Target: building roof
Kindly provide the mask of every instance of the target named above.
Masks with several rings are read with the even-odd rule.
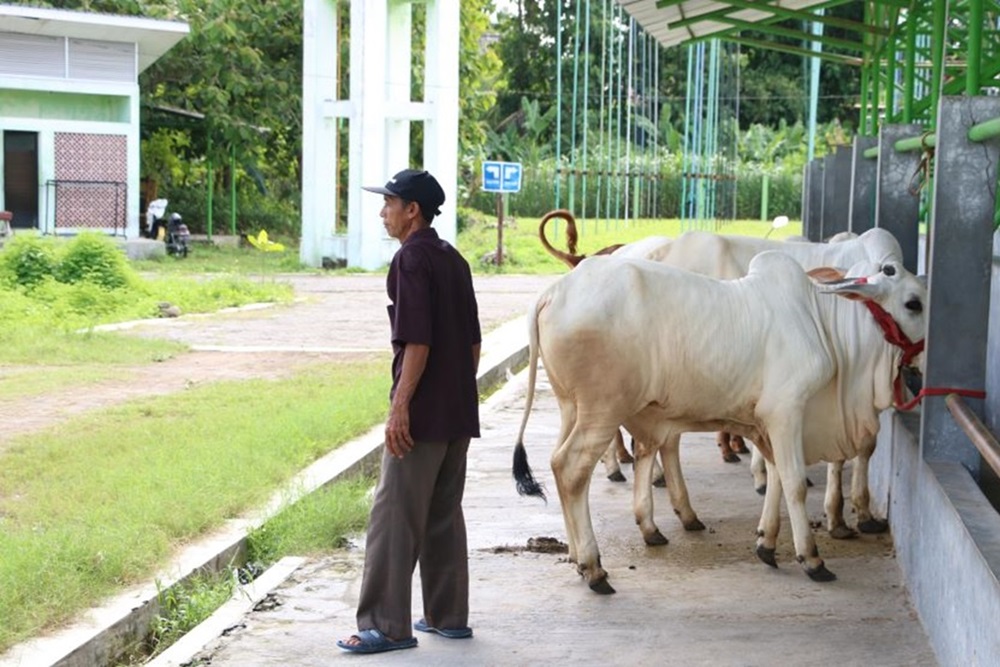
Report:
[[[829,7],[842,3],[835,0],[758,0],[752,3],[745,0],[617,0],[620,5],[639,23],[646,32],[667,47],[715,35],[725,38],[724,34],[747,24],[760,24],[790,18],[808,18],[804,12],[810,8]]]
[[[138,72],[143,71],[186,36],[190,30],[187,23],[138,17],[0,4],[0,32],[116,42],[136,43],[138,47]]]

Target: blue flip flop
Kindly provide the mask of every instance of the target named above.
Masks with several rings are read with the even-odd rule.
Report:
[[[373,628],[357,632],[352,637],[358,640],[358,644],[351,644],[344,640],[336,641],[338,647],[349,652],[369,654],[416,647],[418,643],[417,639],[413,637],[397,640],[391,640],[377,629]]]
[[[470,638],[474,635],[471,627],[451,628],[437,628],[430,626],[426,623],[425,619],[422,618],[414,624],[414,629],[422,632],[435,633],[443,637],[454,639]]]

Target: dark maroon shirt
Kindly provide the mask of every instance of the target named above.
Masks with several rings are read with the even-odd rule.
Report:
[[[411,234],[393,257],[387,279],[387,293],[392,304],[388,308],[394,353],[392,397],[399,382],[405,345],[409,343],[424,344],[430,347],[427,363],[410,404],[410,433],[415,440],[432,441],[479,436],[478,390],[472,347],[482,341],[477,307],[469,265],[453,246],[441,239],[433,228],[424,228]]]

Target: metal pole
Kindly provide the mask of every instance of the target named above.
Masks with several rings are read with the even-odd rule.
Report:
[[[590,61],[591,56],[590,47],[590,29],[591,9],[590,0],[586,0],[585,37],[585,50],[583,117],[582,141],[583,145],[582,152],[583,174],[581,182],[581,199],[582,203],[580,217],[582,222],[586,219],[587,211],[587,185],[589,168],[588,157],[589,95]]]
[[[913,122],[913,111],[915,87],[915,72],[917,25],[918,18],[916,13],[912,8],[907,11],[906,18],[904,81],[903,101],[902,124],[908,124]]]
[[[576,1],[576,9],[574,25],[574,47],[573,70],[573,87],[571,113],[571,144],[568,206],[571,211],[575,211],[576,159],[577,115],[577,108],[579,69],[580,41],[580,17],[581,3]]]
[[[562,24],[562,2],[556,4],[556,48],[557,52],[556,67],[556,136],[555,157],[556,175],[554,187],[555,208],[560,208],[560,183],[562,174],[561,163],[561,114],[562,92],[562,34],[561,30]]]
[[[207,141],[207,152],[208,156],[207,163],[207,213],[206,217],[207,235],[208,239],[211,240],[213,229],[213,202],[214,182],[213,163],[211,155],[212,153],[212,140],[210,135]]]
[[[235,144],[232,144],[230,154],[230,234],[234,236],[237,234],[236,227],[236,207],[237,203],[236,188],[236,174],[235,151]]]
[[[970,96],[976,96],[980,90],[984,12],[983,0],[969,0],[968,24],[969,28],[968,35],[968,49],[965,92]]]
[[[930,104],[930,126],[936,126],[938,114],[938,104],[940,97],[942,82],[945,47],[945,40],[947,5],[947,0],[934,0],[933,9],[932,54],[932,68]]]
[[[820,69],[821,65],[821,59],[813,56],[810,60],[810,96],[808,120],[808,139],[807,162],[811,162],[815,156],[815,143]],[[814,36],[823,36],[823,23],[814,20],[811,25],[811,31]],[[811,50],[818,53],[822,51],[822,43],[815,40],[811,42]],[[822,8],[816,11],[816,16],[821,16],[825,13]],[[861,75],[864,75],[864,68]]]

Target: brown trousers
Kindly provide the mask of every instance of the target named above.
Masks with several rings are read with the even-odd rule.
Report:
[[[412,450],[400,460],[383,452],[381,473],[368,526],[364,571],[357,614],[358,630],[377,628],[387,636],[397,640],[412,636],[411,600],[413,574],[416,564],[420,564],[424,617],[430,626],[442,628],[460,628],[468,625],[469,578],[466,528],[462,508],[469,437],[443,442],[416,442]]]

